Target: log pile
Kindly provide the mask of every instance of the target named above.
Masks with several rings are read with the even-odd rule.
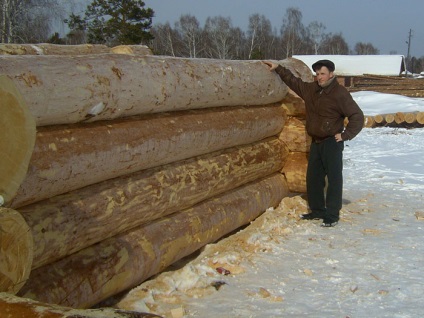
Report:
[[[424,112],[420,112],[416,111],[417,112],[401,112],[384,114],[380,114],[373,116],[368,116],[367,119],[366,126],[371,128],[380,127],[406,128],[424,128]]]
[[[291,93],[278,77],[259,61],[226,61],[147,56],[137,53],[137,48],[119,48],[120,52],[104,52],[102,47],[93,47],[91,52],[81,52],[81,48],[52,47],[48,47],[55,55],[24,53],[0,56],[1,81],[0,106],[4,114],[16,109],[20,115],[14,132],[13,145],[18,139],[19,147],[7,144],[10,155],[0,166],[16,166],[12,175],[8,169],[1,171],[1,192],[8,218],[13,216],[29,236],[23,244],[29,252],[20,257],[19,275],[11,276],[3,258],[0,263],[0,276],[13,277],[0,285],[0,290],[42,302],[77,308],[88,308],[113,295],[135,286],[203,246],[220,238],[249,222],[293,192],[303,192],[308,140],[303,129],[302,101]],[[305,79],[312,80],[312,74],[302,62],[289,59],[281,62]],[[2,125],[0,129],[3,137],[6,128]]]
[[[351,86],[346,88],[351,92],[364,91],[373,91],[383,93],[394,94],[406,96],[411,97],[424,97],[424,81],[421,79],[417,79],[401,77],[390,76],[372,75],[366,74],[366,75],[354,77],[353,81]]]

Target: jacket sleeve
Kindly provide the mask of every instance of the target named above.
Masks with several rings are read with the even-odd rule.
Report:
[[[304,97],[304,88],[305,82],[304,82],[299,78],[293,75],[291,71],[288,69],[280,65],[278,65],[278,66],[275,70],[275,71],[280,77],[286,85],[302,98]]]
[[[345,115],[348,119],[348,123],[345,130],[341,135],[343,140],[350,140],[354,138],[362,129],[364,125],[364,115],[361,109],[353,99],[349,92],[346,91],[346,96],[342,108]]]

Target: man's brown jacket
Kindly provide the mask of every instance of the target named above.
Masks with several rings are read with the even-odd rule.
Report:
[[[306,108],[306,127],[307,133],[311,136],[314,141],[319,142],[340,132],[343,140],[349,140],[355,137],[361,130],[364,124],[364,117],[363,113],[346,88],[339,84],[336,78],[325,88],[319,86],[317,82],[305,82],[295,76],[287,69],[279,65],[275,70],[288,87],[289,87],[304,100]],[[348,120],[347,128],[344,128],[344,120],[346,116]]]

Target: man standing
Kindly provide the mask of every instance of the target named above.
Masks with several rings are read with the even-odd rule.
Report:
[[[340,211],[342,204],[343,178],[342,174],[344,141],[354,138],[362,129],[364,122],[364,117],[363,113],[346,88],[339,84],[334,74],[335,66],[331,60],[319,60],[311,66],[316,74],[316,82],[305,82],[293,75],[287,68],[269,61],[263,62],[269,67],[270,71],[275,71],[287,85],[304,100],[306,109],[306,129],[312,140],[309,156],[306,180],[307,188],[308,204],[311,212],[300,217],[306,220],[323,219],[322,227],[333,227],[338,223]],[[325,177],[327,177],[328,183],[327,193],[324,193],[325,185]],[[348,125],[344,127],[344,118],[348,117]]]

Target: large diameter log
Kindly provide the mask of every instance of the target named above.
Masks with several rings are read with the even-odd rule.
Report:
[[[256,107],[219,108],[202,110],[158,114],[124,120],[107,121],[79,125],[39,127],[36,142],[27,175],[10,207],[19,207],[126,174],[231,147],[251,143],[278,134],[283,128],[285,119],[283,110],[280,106]]]
[[[37,126],[104,120],[149,113],[216,107],[217,106],[263,105],[280,101],[286,94],[288,89],[278,76],[271,72],[259,61],[247,61],[173,58],[169,57],[128,55],[124,54],[97,54],[95,55],[60,56],[36,56],[32,55],[14,56],[0,56],[0,68],[4,74],[14,81],[25,99],[31,112],[36,120]]]
[[[148,318],[161,317],[153,314],[109,308],[89,309],[84,310],[44,303],[25,298],[18,297],[7,293],[0,293],[0,308],[1,318]]]
[[[192,206],[204,200],[281,170],[286,157],[285,148],[276,137],[261,142],[171,164],[138,172],[129,176],[106,181],[24,207],[19,210],[23,215],[32,231],[34,239],[34,268],[50,263],[79,250],[148,222]]]
[[[287,147],[290,152],[309,152],[311,141],[311,137],[307,134],[306,129],[304,122],[294,117],[289,117],[284,126],[283,131],[279,134],[279,138]]]
[[[203,246],[216,240],[254,219],[270,207],[275,206],[289,193],[284,178],[279,172],[271,176],[244,186],[215,198],[203,202],[189,209],[174,214],[121,235],[108,239],[65,258],[55,263],[47,265],[33,271],[27,283],[20,292],[21,296],[45,302],[78,308],[87,308],[107,298],[120,292],[136,286],[151,276],[160,272],[176,261],[194,252]]]
[[[25,177],[33,150],[36,136],[36,129],[35,122],[27,107],[25,102],[13,83],[6,76],[0,76],[0,147],[1,151],[0,160],[0,206],[8,202],[14,197]]]
[[[310,70],[310,66],[306,65],[303,61],[295,58],[289,58],[282,60],[278,61],[278,63],[287,68],[297,77],[301,78],[303,81],[308,82],[313,82],[314,80],[314,76]]]
[[[30,275],[33,259],[33,240],[30,229],[22,216],[17,211],[10,209],[0,207],[0,292],[6,292],[16,294],[24,284]],[[3,311],[0,308],[0,313]]]
[[[61,45],[45,43],[35,44],[12,44],[0,43],[0,55],[72,55],[95,54],[107,53],[128,54],[151,55],[152,53],[150,49],[143,45],[122,45],[111,48],[105,45],[95,44],[65,45]]]
[[[289,190],[294,193],[307,193],[306,186],[306,175],[308,163],[308,154],[300,152],[294,152],[289,154],[283,169],[282,171],[285,176],[288,186]]]

